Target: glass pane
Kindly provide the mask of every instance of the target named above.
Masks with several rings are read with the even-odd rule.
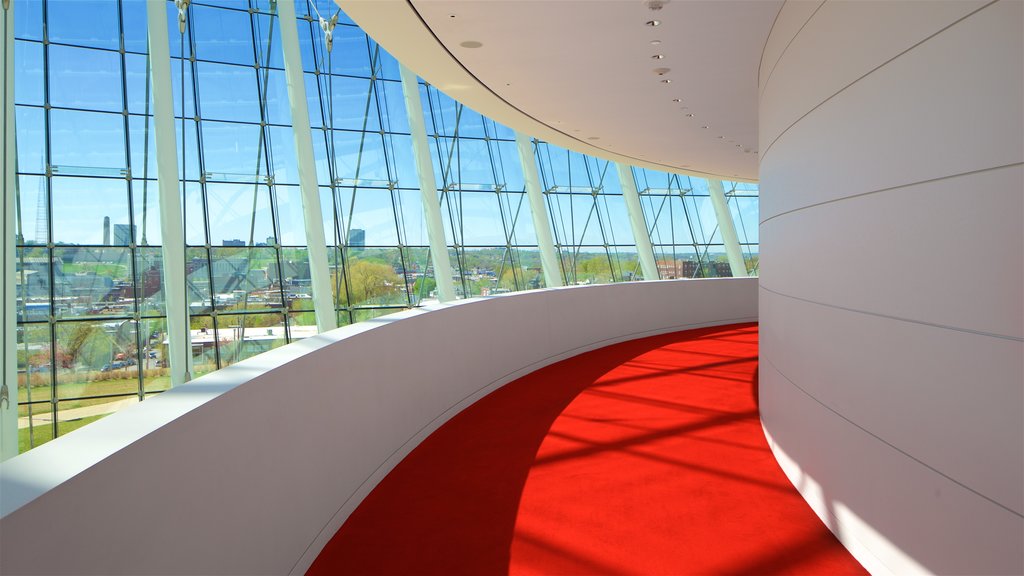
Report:
[[[22,104],[44,105],[44,84],[43,47],[41,43],[15,41],[15,103]]]
[[[47,321],[51,313],[50,292],[50,262],[46,249],[36,248],[17,248],[15,265],[16,311],[18,322]]]
[[[101,178],[56,178],[52,178],[54,243],[99,245],[103,246],[128,245],[132,235],[130,226],[127,187],[126,181]]]
[[[40,174],[45,173],[46,162],[45,158],[46,152],[44,110],[39,108],[16,106],[16,140],[18,169],[19,173],[33,173]]]
[[[107,0],[47,0],[46,8],[48,40],[51,42],[118,50],[120,37],[118,11],[118,3]]]
[[[143,347],[141,351],[141,365],[143,369],[145,392],[151,392],[170,388],[170,381],[167,357],[167,346],[166,319],[147,319],[140,322],[141,338]]]
[[[197,57],[203,60],[251,65],[255,62],[252,38],[252,28],[249,14],[245,11],[233,10],[196,5],[190,8],[191,18],[195,40]],[[243,5],[234,4],[234,6],[248,8]]]
[[[49,95],[51,105],[79,109],[119,112],[124,110],[120,55],[116,52],[54,45],[49,48]]]
[[[207,200],[210,219],[211,241],[213,245],[235,246],[246,245],[251,246],[276,244],[270,204],[270,191],[267,186],[258,184],[217,184],[209,183],[207,187]]]
[[[82,174],[81,168],[98,169],[97,175],[115,176],[121,173],[126,166],[124,132],[124,120],[120,114],[63,110],[51,110],[50,115],[51,121],[50,125],[51,151],[54,168],[62,173]]]
[[[136,272],[133,296],[138,300],[139,311],[142,316],[161,316],[165,314],[165,305],[163,287],[162,253],[160,248],[137,248],[136,253]]]
[[[132,299],[132,266],[131,251],[126,248],[91,247],[87,248],[54,248],[53,291],[57,317],[104,316],[131,316],[134,312],[134,303]]]
[[[18,180],[17,197],[20,219],[16,220],[15,240],[18,245],[46,244],[48,240],[48,207],[45,178],[32,176],[20,176]]]
[[[260,314],[220,315],[216,320],[220,340],[218,344],[222,366],[230,365],[263,352],[287,344],[283,313],[261,313]]]
[[[395,270],[395,261],[400,259],[400,253],[396,250],[369,250],[361,252],[349,252],[347,272],[352,306],[364,306],[407,305],[407,299],[405,295],[403,278]]]
[[[247,67],[203,62],[197,62],[198,91],[203,119],[232,121],[261,122],[258,90],[257,89],[256,74],[251,66]]]
[[[74,409],[108,403],[110,399],[75,400],[84,397],[137,394],[139,390],[138,365],[137,324],[130,320],[111,320],[103,322],[96,321],[62,322],[56,325],[57,341],[58,383],[57,392],[59,398],[74,401],[61,404],[64,409]],[[74,413],[66,415],[69,419]]]

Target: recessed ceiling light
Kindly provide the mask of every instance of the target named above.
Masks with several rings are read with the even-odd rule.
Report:
[[[672,69],[668,68],[660,67],[662,68],[657,68],[653,69],[653,72],[659,76],[667,74]]]
[[[647,27],[648,26],[655,27],[660,25],[662,23],[658,20],[651,20],[646,22]]]
[[[672,101],[677,103],[682,101],[681,100],[680,98],[679,98],[674,98]]]
[[[655,40],[651,40],[650,43],[652,45],[660,45],[661,43],[661,41],[656,39]]]
[[[598,140],[601,138],[599,137],[593,136],[586,138],[589,140]]]
[[[657,59],[659,60],[664,58],[664,55],[662,54],[656,54],[652,56],[652,59]]]
[[[709,126],[706,125],[702,126],[702,129],[708,129],[708,127]]]
[[[690,113],[687,113],[686,116],[690,118],[694,117],[694,114]]]
[[[456,15],[454,14],[450,14],[449,17],[452,18],[456,18]]]
[[[464,41],[460,43],[460,47],[461,46],[465,48],[480,48],[483,44],[478,41],[467,40],[469,41]]]
[[[724,139],[724,136],[720,136],[722,135],[718,136],[718,139]]]
[[[662,83],[667,84],[671,83],[671,79],[665,79],[661,80]]]

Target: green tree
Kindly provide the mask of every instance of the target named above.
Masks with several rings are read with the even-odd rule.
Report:
[[[389,265],[365,260],[359,260],[351,263],[348,269],[351,299],[354,304],[370,304],[385,303],[386,298],[398,292],[402,280]]]

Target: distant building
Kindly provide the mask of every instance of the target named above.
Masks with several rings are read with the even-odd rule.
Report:
[[[224,239],[223,242],[223,246],[228,247],[243,247],[246,245],[244,240],[238,239]]]
[[[111,241],[110,232],[110,216],[105,216],[103,220],[103,228],[102,245],[106,246],[110,245],[110,239]]]
[[[122,246],[126,246],[132,244],[135,234],[135,226],[126,224],[113,224],[113,245]]]
[[[348,246],[351,248],[356,248],[361,249],[365,247],[365,229],[356,229],[354,228],[349,230],[348,239]]]
[[[662,260],[657,262],[658,271],[661,279],[668,279],[691,278],[696,277],[699,267],[697,261],[685,259],[687,260]]]

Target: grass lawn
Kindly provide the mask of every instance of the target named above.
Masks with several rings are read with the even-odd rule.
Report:
[[[138,393],[138,382],[137,377],[134,373],[130,376],[106,380],[78,382],[63,382],[57,385],[58,399],[102,395],[130,395]],[[61,410],[84,407],[111,402],[117,399],[107,398],[83,400],[61,400],[59,406]],[[145,389],[147,393],[166,389],[170,387],[170,375],[161,376],[147,377],[145,381]],[[49,385],[32,386],[32,401],[50,400]],[[19,416],[28,416],[28,407],[24,403],[28,402],[28,389],[22,386],[18,389]],[[41,408],[49,409],[43,405],[36,404],[32,412],[38,413]]]
[[[58,434],[63,435],[103,417],[105,415],[96,415],[74,420],[58,423]],[[33,434],[34,446],[38,446],[53,439],[53,431],[52,424],[48,422],[44,424],[35,426],[32,430]],[[30,449],[30,428],[19,429],[19,453],[22,453]]]

